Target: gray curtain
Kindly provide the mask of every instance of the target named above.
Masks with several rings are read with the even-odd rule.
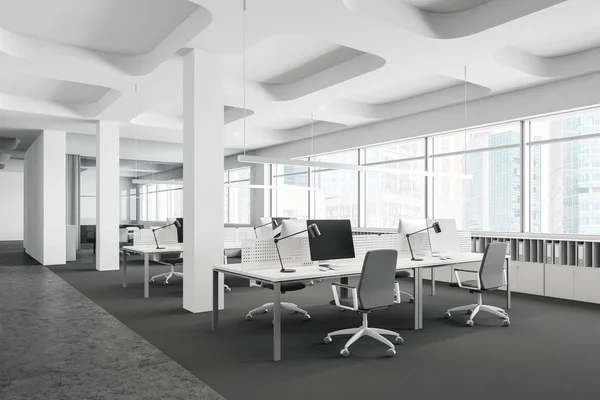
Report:
[[[80,250],[80,182],[81,160],[80,155],[68,154],[66,156],[66,224],[76,226],[77,249]]]

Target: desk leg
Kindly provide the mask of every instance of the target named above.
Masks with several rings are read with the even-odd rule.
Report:
[[[219,283],[220,279],[220,273],[216,271],[213,271],[213,301],[212,330],[214,331],[218,329],[219,315],[219,297],[221,292]]]
[[[277,361],[281,360],[281,300],[281,283],[274,283],[273,294],[274,292],[273,313],[273,360]]]
[[[149,254],[144,254],[144,298],[148,298],[149,296]]]
[[[413,273],[414,277],[414,296],[415,300],[413,304],[414,310],[414,329],[418,330],[422,328],[422,305],[423,301],[422,284],[422,268],[415,268]]]
[[[431,268],[431,296],[435,296],[436,288],[436,283],[435,272],[436,268]]]
[[[511,283],[510,276],[510,263],[509,259],[506,259],[506,267],[507,287],[507,291],[506,289],[507,295],[507,310],[511,308]]]
[[[345,299],[349,298],[349,292],[347,288],[343,287],[341,287],[340,290],[340,297],[341,299]],[[348,277],[342,277],[340,281],[341,284],[344,285],[348,285],[349,280]]]
[[[127,287],[127,259],[128,255],[127,251],[123,251],[122,254],[123,254],[122,269],[122,287],[125,288]]]

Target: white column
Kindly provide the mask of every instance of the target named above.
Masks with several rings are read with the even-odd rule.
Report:
[[[27,240],[26,252],[43,265],[60,265],[66,263],[66,212],[65,208],[66,192],[65,182],[66,178],[66,137],[65,132],[44,130],[29,148],[26,153],[24,180],[24,218],[25,222],[24,233]]]
[[[43,226],[44,244],[44,265],[58,265],[66,263],[66,148],[66,133],[61,131],[46,131],[42,132],[43,138],[42,152],[43,156],[43,196],[44,218]]]
[[[120,261],[119,252],[120,193],[119,178],[119,124],[115,122],[99,121],[97,125],[96,140],[96,269],[100,271],[118,270]]]
[[[183,101],[184,195],[184,262],[183,307],[190,312],[204,312],[212,310],[212,269],[214,265],[223,263],[223,203],[224,141],[223,137],[224,113],[221,67],[219,56],[209,54],[199,50],[193,50],[184,57]],[[221,300],[218,308],[224,308]]]

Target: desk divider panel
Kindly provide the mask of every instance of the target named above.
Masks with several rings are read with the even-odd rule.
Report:
[[[162,229],[156,231],[156,237],[159,245],[178,244],[177,229],[173,227],[170,227]],[[134,231],[133,237],[133,245],[156,245],[153,234],[151,229],[141,229]]]

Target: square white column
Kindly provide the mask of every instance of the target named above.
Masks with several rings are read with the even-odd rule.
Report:
[[[184,163],[183,167],[184,187],[183,215],[184,221],[183,307],[190,312],[206,312],[212,310],[212,270],[214,265],[223,263],[224,211],[223,201],[224,143],[223,133],[224,123],[224,108],[220,57],[196,49],[188,53],[184,58],[183,75],[183,141]],[[222,300],[218,308],[223,308]]]
[[[119,124],[115,122],[99,121],[97,125],[96,140],[96,260],[96,269],[100,271],[118,270],[120,261],[119,250],[120,197],[119,172]]]

